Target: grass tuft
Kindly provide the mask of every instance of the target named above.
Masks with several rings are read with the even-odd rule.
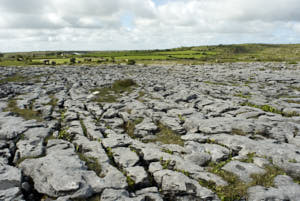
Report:
[[[281,169],[275,166],[265,166],[266,174],[254,174],[250,176],[253,180],[249,183],[246,183],[240,180],[237,176],[232,173],[222,170],[222,167],[232,160],[230,157],[229,159],[220,163],[214,163],[212,162],[209,164],[208,171],[217,175],[223,178],[228,184],[227,186],[217,186],[214,182],[210,181],[206,181],[200,180],[199,184],[212,190],[217,194],[222,201],[230,201],[243,200],[247,199],[247,192],[248,188],[254,186],[258,185],[266,187],[270,187],[274,185],[273,182],[275,177],[279,175],[285,175],[285,172]],[[242,162],[253,162],[253,157],[256,157],[255,153],[250,153],[247,155],[247,159],[242,160]]]
[[[67,141],[72,142],[75,136],[72,134],[68,132],[68,128],[63,128],[65,129],[60,130],[58,134],[58,139],[66,140]]]
[[[248,153],[247,156],[247,158],[239,160],[242,162],[249,163],[253,163],[254,161],[254,159],[253,158],[257,156],[255,152],[251,152],[253,153]]]
[[[181,138],[181,135],[171,130],[170,128],[159,122],[157,126],[158,126],[159,130],[159,132],[157,133],[155,138],[150,140],[146,140],[145,142],[160,142],[164,144],[177,144],[181,146],[185,145],[184,144],[184,142]]]
[[[234,94],[234,96],[239,97],[246,99],[250,99],[251,97],[251,95],[245,95],[241,93],[237,93],[239,94]]]
[[[134,88],[138,86],[133,79],[126,79],[124,80],[117,80],[113,83],[111,87],[96,88],[91,90],[92,92],[96,92],[97,91],[98,93],[94,99],[93,100],[93,101],[98,102],[106,102],[110,103],[117,102],[119,97],[121,97],[123,93],[130,93],[132,92]]]
[[[135,134],[134,136],[135,126],[141,123],[144,119],[145,118],[138,118],[133,121],[130,121],[130,120],[127,122],[125,122],[123,127],[125,131],[130,137],[134,139],[135,138],[136,138]]]
[[[85,137],[88,137],[88,134],[87,129],[82,119],[80,119],[80,124],[82,128],[83,133]]]
[[[275,108],[269,105],[257,105],[249,102],[245,102],[240,105],[242,106],[247,106],[257,108],[263,110],[263,111],[272,113],[279,114],[285,117],[287,117],[300,116],[300,114],[299,114],[295,112],[288,113],[286,112],[282,112],[282,111]]]
[[[18,74],[17,74],[10,76],[6,78],[0,80],[0,84],[4,83],[15,82],[24,82],[28,81],[28,78],[25,77]]]
[[[12,99],[8,101],[8,105],[7,106],[4,110],[6,112],[11,112],[17,115],[18,116],[22,117],[26,120],[31,120],[33,119],[39,122],[43,121],[42,114],[40,112],[36,111],[33,110],[31,105],[28,109],[20,109],[17,105],[17,104],[16,100]]]
[[[275,177],[279,175],[286,175],[286,173],[281,169],[279,167],[273,166],[267,165],[269,166],[265,166],[266,173],[262,175],[261,174],[257,175],[258,174],[251,175],[251,176],[253,180],[251,183],[251,186],[255,186],[258,185],[266,187],[270,187],[274,186],[274,184],[273,182]]]

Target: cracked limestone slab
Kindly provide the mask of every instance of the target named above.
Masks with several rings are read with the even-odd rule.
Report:
[[[223,167],[221,168],[224,170],[232,173],[239,177],[241,180],[247,183],[252,181],[251,175],[254,174],[263,174],[267,172],[263,169],[259,167],[254,164],[250,163],[246,163],[238,161],[233,160],[228,163]]]

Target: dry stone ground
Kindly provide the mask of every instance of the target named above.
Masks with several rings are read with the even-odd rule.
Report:
[[[120,66],[116,65],[92,67],[79,66],[69,67],[0,67],[0,200],[99,200],[103,201],[128,200],[144,201],[227,200],[300,200],[300,66],[281,63],[235,63],[233,64],[208,64],[196,66]]]

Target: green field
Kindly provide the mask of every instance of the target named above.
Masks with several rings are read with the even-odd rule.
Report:
[[[114,63],[125,63],[129,60],[133,60],[140,64],[148,64],[157,63],[172,64],[176,63],[187,64],[216,63],[233,62],[265,62],[269,61],[274,62],[287,62],[291,64],[297,63],[300,59],[300,44],[284,44],[280,45],[264,44],[243,44],[239,45],[228,45],[206,46],[188,47],[160,50],[149,50],[127,51],[52,51],[30,52],[6,53],[0,54],[0,66],[19,66],[40,65],[44,65],[44,60],[49,60],[49,64],[57,65],[84,64],[90,65]],[[70,58],[75,58],[75,63],[70,62]]]

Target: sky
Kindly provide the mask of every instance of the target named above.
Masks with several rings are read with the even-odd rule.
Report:
[[[116,50],[161,49],[189,46],[247,43],[300,43],[300,0],[0,0],[0,52],[52,50]]]

